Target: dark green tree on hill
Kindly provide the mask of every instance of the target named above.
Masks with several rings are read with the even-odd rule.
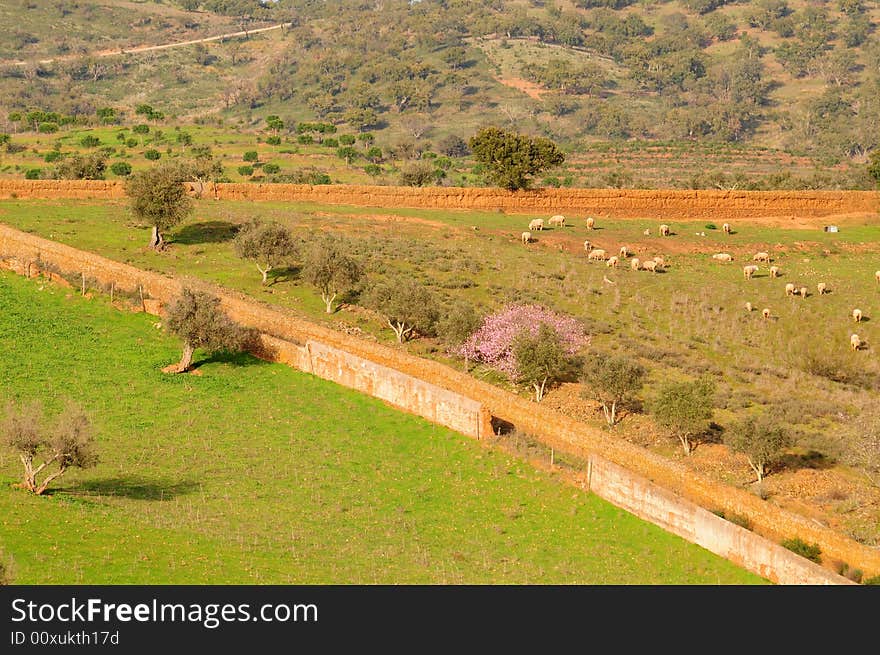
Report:
[[[307,248],[302,267],[303,278],[320,292],[327,314],[333,313],[333,304],[338,294],[352,288],[363,276],[363,268],[359,262],[348,254],[350,249],[345,242],[334,236],[326,235],[314,242]]]
[[[152,226],[151,236],[149,246],[157,251],[163,250],[165,244],[162,232],[176,225],[189,215],[192,209],[192,202],[188,195],[185,183],[189,178],[191,172],[186,167],[176,163],[167,163],[133,174],[126,184],[126,192],[131,201],[131,209],[137,218]]]
[[[549,168],[562,164],[565,160],[565,156],[554,142],[542,137],[532,137],[490,126],[481,130],[470,139],[469,145],[476,160],[486,165],[488,169],[487,177],[489,181],[511,191],[528,188],[532,177]]]

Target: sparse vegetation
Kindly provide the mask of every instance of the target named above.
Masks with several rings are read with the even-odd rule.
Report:
[[[822,560],[821,555],[821,548],[816,544],[809,544],[798,537],[794,537],[781,542],[782,546],[801,556],[814,562],[820,564]]]

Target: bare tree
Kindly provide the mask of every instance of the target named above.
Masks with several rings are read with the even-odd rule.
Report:
[[[7,408],[5,419],[0,426],[0,433],[6,445],[17,452],[24,468],[24,476],[19,486],[38,495],[43,494],[51,483],[72,467],[85,469],[96,465],[98,460],[94,445],[94,437],[91,423],[81,408],[70,402],[59,416],[55,425],[47,428],[45,424],[43,408],[38,401],[18,407],[10,404]],[[39,474],[44,474],[43,480],[38,480]]]

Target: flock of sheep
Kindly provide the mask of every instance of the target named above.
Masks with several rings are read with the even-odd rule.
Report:
[[[609,256],[605,249],[596,248],[589,240],[584,240],[584,249],[589,260],[604,261],[606,266],[617,268],[621,261],[627,259],[631,254],[627,246],[621,246],[617,254]],[[655,273],[666,264],[661,256],[644,261],[634,256],[630,261],[631,270],[649,270]],[[521,233],[521,240],[524,245],[532,242],[532,232],[544,230],[544,219],[536,218],[529,221],[528,230]],[[808,295],[808,288],[804,286],[797,287],[794,283],[786,283],[785,288],[785,296],[800,296],[805,299]],[[750,280],[760,269],[757,264],[749,264],[742,267],[744,278]],[[547,224],[554,227],[564,227],[566,219],[563,215],[554,215],[548,219]],[[771,264],[770,253],[761,251],[754,254],[751,260]],[[857,333],[850,336],[850,345],[852,350],[861,350],[863,342]],[[717,253],[712,255],[712,259],[721,262],[731,262],[735,259],[728,253]],[[816,286],[818,295],[822,296],[830,291],[826,282],[818,282]],[[855,322],[861,322],[863,316],[862,309],[854,308],[850,314]],[[770,278],[778,278],[781,273],[780,266],[769,266]],[[668,224],[660,224],[658,232],[662,236],[670,236],[671,232]],[[586,217],[585,222],[587,229],[595,229],[595,217]],[[732,230],[730,223],[724,223],[721,230],[726,234],[731,234]],[[771,319],[771,310],[765,307],[762,311],[763,319]],[[754,309],[751,302],[745,302],[745,308],[749,313]],[[880,269],[874,273],[877,284],[880,284]],[[645,229],[643,234],[650,237],[650,229]]]

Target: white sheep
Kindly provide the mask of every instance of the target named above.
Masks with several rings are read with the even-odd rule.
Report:
[[[753,257],[753,261],[759,261],[770,262],[770,257],[767,252],[757,252]]]
[[[606,262],[606,266],[609,267],[618,267],[619,263],[619,258],[616,256],[610,256]]]
[[[537,218],[532,220],[531,220],[528,226],[528,230],[543,230],[544,224],[543,219]]]
[[[527,243],[531,242],[531,233],[530,231],[528,232],[522,232],[521,235],[521,239],[523,244],[527,244]]]
[[[660,236],[669,236],[670,234],[670,228],[669,226],[665,224],[661,224],[659,227],[659,232]]]
[[[729,262],[733,261],[733,257],[728,253],[717,253],[711,256],[714,260]]]
[[[731,227],[729,223],[725,223],[722,225],[722,229],[725,234],[730,234],[731,232]]]
[[[639,258],[635,257],[630,261],[631,270],[640,270],[640,262]]]
[[[625,246],[621,246],[619,251],[619,255],[621,259],[625,259],[630,255],[628,247],[624,245]]]
[[[592,248],[592,244],[589,240],[585,240],[583,244],[585,252],[589,253]]]
[[[792,283],[787,283],[785,286],[785,294],[786,296],[791,295],[795,295],[795,285]]]
[[[806,298],[808,294],[808,290],[806,286],[802,286],[799,290],[799,294],[801,295],[802,299]]]
[[[817,285],[817,291],[819,295],[822,295],[826,293],[827,289],[827,285],[823,282],[819,282]]]
[[[748,265],[743,267],[743,273],[745,279],[751,279],[754,273],[758,271],[759,267],[755,265]]]
[[[856,308],[852,310],[852,317],[855,322],[861,322],[862,318],[862,310]]]
[[[776,278],[779,276],[780,268],[777,266],[771,266],[769,269],[771,279],[772,278]]]
[[[607,256],[605,249],[592,249],[588,255],[588,260],[605,260]]]
[[[564,227],[565,223],[565,217],[562,215],[554,215],[548,220],[548,224],[553,226]]]
[[[753,310],[753,306],[751,302],[746,302],[745,304],[745,308],[747,312],[752,312]]]
[[[650,236],[651,233],[649,228],[647,228],[643,231],[643,235],[646,236]],[[878,277],[878,281],[880,281],[880,277]],[[880,271],[878,271],[878,274],[880,274]]]
[[[857,334],[853,334],[850,338],[851,350],[856,351],[861,348],[861,339]]]
[[[656,256],[652,259],[661,267],[665,266],[665,261],[663,257],[661,256]]]
[[[586,225],[587,229],[591,230],[594,229],[595,223],[595,218],[593,217],[587,217],[586,220]]]
[[[770,310],[769,308],[764,308],[762,311],[762,315],[764,319],[769,319],[771,315]]]
[[[641,264],[643,270],[649,270],[654,273],[656,273],[659,265],[655,260],[647,260]]]

